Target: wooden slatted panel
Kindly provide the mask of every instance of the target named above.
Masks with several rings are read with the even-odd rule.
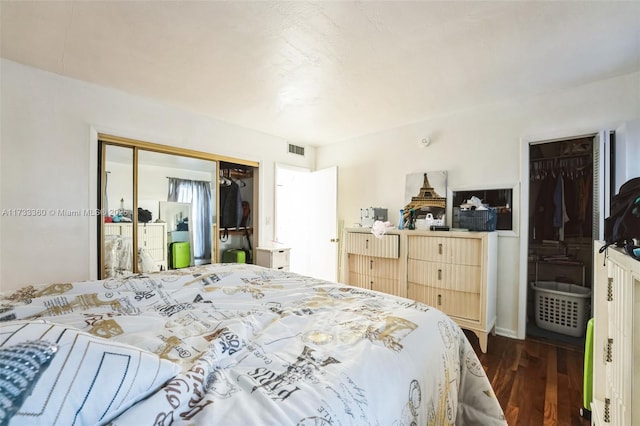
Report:
[[[399,260],[379,257],[356,255],[349,255],[349,284],[360,287],[392,294],[398,294],[398,287]]]
[[[377,277],[392,278],[397,280],[398,274],[398,261],[396,260],[385,258],[376,258],[369,256],[351,255],[349,258],[349,270],[359,274],[368,275]]]
[[[389,234],[383,235],[381,239],[377,238],[372,234],[353,232],[348,232],[346,235],[345,248],[347,253],[364,255],[389,258],[399,258],[399,235]]]
[[[475,321],[480,321],[480,294],[455,291],[445,289],[426,286],[409,282],[408,285],[408,298],[422,302],[445,312],[452,317],[458,317]]]
[[[482,262],[482,240],[475,238],[459,238],[451,239],[452,247],[452,262],[458,265],[467,265],[480,266]]]
[[[362,288],[392,294],[396,294],[397,290],[397,280],[392,278],[376,277],[371,277],[370,275],[366,275],[350,272],[349,276],[350,284],[351,285]]]
[[[607,396],[611,401],[610,409],[611,417],[611,424],[631,424],[631,402],[630,398],[632,394],[631,383],[631,377],[627,366],[634,365],[632,345],[633,337],[629,335],[630,328],[628,321],[634,315],[631,310],[632,296],[632,288],[628,286],[627,272],[621,266],[614,262],[609,262],[610,267],[609,274],[612,278],[612,301],[608,302],[609,306],[609,338],[612,339],[611,350],[613,361],[606,364],[607,372],[609,379]]]
[[[423,236],[408,236],[408,251],[410,259],[426,260],[436,262],[453,263],[463,265],[472,265],[477,266],[481,265],[482,255],[482,241],[478,238],[454,238]]]
[[[408,262],[408,282],[416,284],[420,284],[438,288],[445,288],[451,290],[480,294],[481,286],[481,271],[479,266],[459,265],[455,265],[443,263],[438,263],[409,259]]]
[[[380,277],[375,277],[372,281],[371,286],[371,290],[379,291],[390,294],[397,294],[397,279],[388,278]]]
[[[436,237],[424,236],[408,236],[408,255],[409,259],[415,259],[436,262],[451,263],[451,253],[447,250],[450,246],[449,239]]]
[[[371,289],[371,285],[370,278],[366,275],[361,274],[350,271],[349,274],[349,283],[350,285],[358,287],[367,289]]]

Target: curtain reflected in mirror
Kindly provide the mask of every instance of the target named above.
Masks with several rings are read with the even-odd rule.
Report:
[[[185,230],[190,227],[193,229],[193,247],[192,252],[195,260],[199,263],[211,263],[212,243],[212,229],[211,225],[212,211],[212,186],[210,181],[198,181],[169,177],[168,183],[169,187],[168,192],[167,201],[172,202],[189,204],[191,212],[190,217],[184,218],[176,224],[177,228],[176,230],[180,232],[180,225]]]

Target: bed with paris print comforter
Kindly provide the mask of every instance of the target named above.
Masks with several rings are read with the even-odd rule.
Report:
[[[406,299],[286,272],[242,264],[216,264],[185,269],[83,282],[31,286],[0,295],[0,366],[11,370],[12,374],[0,374],[0,424],[21,425],[49,424],[70,425],[328,425],[506,425],[502,411],[484,371],[464,333],[452,320],[435,308]],[[24,359],[32,360],[25,368]]]

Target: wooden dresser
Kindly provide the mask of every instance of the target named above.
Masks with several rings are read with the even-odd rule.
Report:
[[[371,233],[351,232],[345,232],[345,249],[347,253],[348,271],[348,283],[355,286],[397,295],[402,294],[400,275],[400,234],[384,234],[380,240]]]
[[[593,348],[593,382],[592,421],[594,425],[640,425],[640,262],[625,254],[622,250],[615,248],[608,248],[605,255],[598,252],[603,242],[595,242],[594,247],[594,293],[593,297],[594,311]]]
[[[494,328],[496,319],[497,247],[497,234],[489,232],[440,232],[435,235],[422,235],[408,234],[407,267],[407,297],[438,308],[453,318],[461,327],[473,331],[478,337],[482,351],[486,353],[488,333]]]
[[[376,237],[366,228],[347,228],[344,233],[343,268],[342,281],[352,285],[405,297],[436,307],[450,316],[463,328],[473,331],[478,336],[482,352],[486,352],[488,333],[494,330],[496,319],[497,255],[497,232],[438,232],[410,230],[388,232],[380,239]]]

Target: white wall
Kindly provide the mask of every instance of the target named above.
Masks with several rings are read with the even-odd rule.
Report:
[[[287,143],[283,139],[229,124],[168,105],[42,71],[1,59],[0,210],[6,213],[0,217],[0,290],[14,289],[24,285],[89,279],[94,262],[96,225],[95,217],[65,217],[59,216],[17,217],[11,215],[12,209],[60,209],[77,210],[95,208],[96,177],[91,174],[96,147],[91,145],[95,140],[95,131],[104,133],[260,162],[259,182],[260,200],[259,213],[252,209],[259,221],[261,242],[273,239],[273,216],[274,170],[276,162],[311,168],[314,161],[314,149],[308,149],[305,158],[287,154]]]
[[[400,210],[404,204],[405,177],[408,173],[439,170],[448,170],[448,188],[498,187],[519,186],[520,179],[521,149],[523,140],[543,140],[547,137],[574,136],[607,128],[615,129],[620,123],[640,118],[640,72],[565,91],[474,108],[320,148],[317,151],[317,169],[337,164],[339,171],[338,196],[338,217],[347,227],[360,221],[360,208],[372,206],[388,208],[390,221],[397,224]],[[528,218],[526,212],[520,222],[520,234],[513,236],[501,236],[499,244],[499,268],[497,330],[500,334],[516,337],[518,333],[520,275],[519,264],[520,236]],[[432,139],[431,145],[425,148],[420,146],[421,139],[428,136]]]
[[[91,175],[92,141],[95,131],[239,158],[260,161],[260,210],[257,215],[261,231],[259,243],[268,243],[273,237],[274,162],[315,169],[338,165],[338,219],[347,226],[359,222],[360,207],[388,207],[390,221],[397,224],[399,208],[403,207],[405,176],[409,173],[433,170],[448,170],[448,188],[463,188],[514,185],[519,184],[522,140],[541,140],[549,136],[570,136],[619,126],[622,122],[640,119],[640,73],[618,77],[566,91],[475,108],[317,149],[308,149],[305,158],[286,154],[286,140],[241,128],[171,106],[48,73],[1,59],[0,209],[92,209],[91,201],[96,192],[95,177]],[[89,279],[96,221],[89,217],[17,217],[4,214],[0,219],[0,290],[12,289],[27,284]],[[520,237],[501,237],[499,245],[498,332],[515,336],[518,329],[519,257]],[[418,142],[426,136],[432,137],[432,144],[425,149]]]

